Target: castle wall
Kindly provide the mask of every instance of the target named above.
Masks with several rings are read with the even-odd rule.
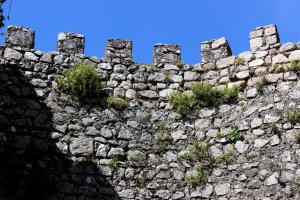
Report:
[[[300,45],[291,43],[280,44],[279,35],[275,25],[259,27],[250,32],[250,50],[234,56],[226,39],[222,38],[201,42],[201,63],[191,65],[181,63],[181,49],[179,45],[156,44],[153,51],[153,64],[139,64],[134,62],[132,52],[133,43],[127,40],[111,39],[106,42],[104,58],[88,57],[84,55],[84,36],[73,33],[60,33],[56,52],[42,52],[34,49],[34,31],[23,27],[9,27],[5,45],[1,46],[0,56],[1,70],[0,79],[2,92],[0,96],[1,152],[3,156],[10,152],[11,157],[5,158],[10,165],[0,166],[1,173],[5,174],[15,163],[8,159],[15,157],[18,164],[16,170],[24,173],[17,182],[25,183],[16,186],[14,192],[7,192],[6,183],[10,176],[4,176],[0,181],[0,198],[13,199],[24,199],[28,184],[24,179],[31,177],[33,172],[29,166],[36,166],[37,171],[50,177],[54,177],[54,181],[38,180],[49,185],[59,185],[52,194],[46,194],[51,199],[77,200],[90,199],[245,199],[299,199],[299,189],[300,169],[298,161],[300,153],[296,137],[299,128],[298,124],[292,125],[284,120],[284,116],[291,110],[299,107],[300,100],[299,89],[299,71],[272,72],[273,66],[282,66],[300,58]],[[95,64],[102,80],[106,82],[110,95],[127,98],[130,106],[122,112],[101,106],[80,105],[58,89],[55,78],[74,65],[84,61]],[[188,90],[191,85],[200,81],[212,83],[218,87],[246,85],[245,91],[239,94],[239,103],[206,108],[184,117],[175,113],[167,99],[169,93],[176,90]],[[234,143],[236,154],[232,162],[214,167],[209,174],[207,182],[194,187],[186,183],[185,176],[186,172],[192,170],[195,164],[178,159],[178,154],[196,140],[209,140],[211,153],[215,157],[220,156],[229,146],[226,136],[235,125],[244,134],[245,140]],[[172,139],[162,148],[157,148],[157,141],[154,136],[162,122],[166,124],[166,128]],[[258,91],[256,83],[264,79],[263,91]],[[33,91],[31,95],[18,95],[27,90]],[[41,164],[52,169],[45,171]],[[242,57],[243,63],[238,62]],[[13,171],[9,174],[17,174]],[[35,156],[31,157],[33,151]]]

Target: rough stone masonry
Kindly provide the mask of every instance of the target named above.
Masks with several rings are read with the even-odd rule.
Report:
[[[294,70],[273,70],[286,65],[294,60],[300,60],[300,44],[289,43],[281,44],[276,26],[271,25],[257,28],[250,32],[250,50],[233,57],[229,44],[225,38],[216,39],[201,43],[201,63],[190,65],[181,63],[181,49],[179,45],[156,44],[153,51],[153,64],[137,64],[132,59],[132,42],[127,40],[111,39],[107,41],[103,58],[87,57],[83,54],[85,39],[83,35],[72,33],[59,33],[57,51],[45,53],[34,49],[35,32],[29,28],[10,26],[7,31],[6,41],[0,52],[0,199],[7,200],[35,199],[60,200],[72,200],[121,199],[128,200],[157,199],[184,200],[193,199],[248,200],[300,199],[300,167],[299,124],[292,124],[284,120],[284,116],[290,111],[300,107],[300,91],[299,72]],[[85,61],[96,66],[100,76],[114,96],[123,97],[129,99],[129,107],[122,112],[100,106],[81,105],[57,89],[56,77],[76,64]],[[186,90],[199,81],[208,82],[220,87],[246,84],[246,90],[239,94],[239,103],[201,109],[198,113],[183,118],[174,111],[167,100],[168,94],[175,90]],[[205,183],[194,186],[189,185],[185,179],[185,175],[193,166],[179,159],[178,154],[194,141],[208,139],[211,145],[210,151],[214,157],[221,155],[229,146],[226,136],[234,125],[244,134],[245,140],[235,142],[234,146],[236,154],[232,162],[215,167]],[[154,135],[162,121],[166,124],[172,140],[164,148],[156,151]],[[158,70],[149,70],[152,66]],[[257,83],[263,84],[259,89]]]

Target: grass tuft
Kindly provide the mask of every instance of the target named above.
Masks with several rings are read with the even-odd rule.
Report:
[[[237,57],[235,61],[235,65],[241,66],[239,65],[245,65],[246,61],[243,59],[245,58]]]
[[[299,109],[295,109],[287,113],[285,117],[285,121],[291,123],[293,125],[294,125],[299,122],[300,122],[300,111]]]
[[[244,139],[244,137],[241,131],[238,131],[240,130],[236,127],[232,127],[228,135],[226,135],[226,139],[229,143],[233,143],[234,144],[238,141],[243,141]]]
[[[175,91],[171,93],[168,98],[171,105],[173,105],[177,113],[181,114],[182,115],[186,115],[192,111],[196,105],[196,97],[194,93],[190,91],[183,92],[179,91]]]
[[[118,110],[122,110],[128,107],[128,101],[122,98],[117,97],[113,96],[109,97],[107,100],[107,104],[109,108],[114,108]]]

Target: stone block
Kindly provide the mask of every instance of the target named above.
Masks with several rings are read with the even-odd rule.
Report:
[[[256,29],[250,32],[250,39],[253,39],[258,37],[262,37],[263,35],[263,30],[261,27],[260,29]]]
[[[276,35],[277,35],[277,27],[274,25],[269,25],[271,26],[266,26],[264,32],[265,36]]]
[[[267,25],[269,26],[259,27],[251,31],[249,36],[250,40],[250,47],[252,52],[261,50],[265,50],[276,47],[275,43],[276,44],[280,43],[279,35],[277,29],[276,25]]]
[[[34,47],[35,33],[36,32],[26,27],[14,26],[9,26],[7,30],[6,41],[6,46],[13,47],[22,47],[28,49],[33,49]]]
[[[277,35],[274,35],[266,37],[266,44],[269,45],[275,44],[279,42],[278,39]]]
[[[70,145],[70,151],[72,154],[73,155],[77,155],[81,156],[92,155],[93,153],[93,140],[90,138],[82,137],[77,138],[73,139]]]
[[[250,42],[250,46],[251,50],[258,49],[260,47],[264,46],[264,42],[263,38],[258,37],[260,38],[251,39]]]
[[[237,57],[233,56],[229,56],[231,57],[223,58],[221,59],[216,62],[217,68],[220,69],[226,68],[233,65],[235,62],[235,58]]]
[[[60,33],[58,36],[57,51],[61,53],[74,54],[83,54],[84,52],[85,38],[83,35],[72,33]]]
[[[222,46],[226,46],[227,44],[227,40],[223,37],[218,39],[217,39],[212,42],[212,47],[211,45],[212,49],[216,49],[221,47]]]
[[[294,50],[296,51],[292,51],[289,57],[289,60],[300,60],[300,50]]]
[[[14,49],[10,48],[6,48],[4,52],[4,58],[9,59],[16,60],[20,60],[22,57],[22,53],[21,53],[18,51]]]
[[[202,62],[205,63],[212,62],[232,55],[232,52],[230,47],[226,39],[227,38],[222,37],[222,38],[212,40],[203,42],[201,44],[201,52]]]
[[[120,39],[109,39],[106,44],[105,51],[105,58],[112,62],[117,64],[121,64],[128,65],[132,63],[132,41]]]
[[[181,48],[179,45],[169,44],[157,44],[154,46],[153,55],[153,63],[156,64],[166,64],[164,63],[172,64],[176,64],[180,62],[181,60]]]

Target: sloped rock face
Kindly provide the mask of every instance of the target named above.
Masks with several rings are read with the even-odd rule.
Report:
[[[274,72],[270,69],[273,61],[279,66],[288,65],[300,49],[298,44],[280,45],[276,27],[269,26],[256,28],[251,34],[252,52],[245,52],[239,55],[244,61],[237,62],[238,57],[232,56],[228,43],[224,38],[203,43],[205,54],[204,63],[193,65],[183,65],[177,61],[180,57],[180,48],[175,45],[156,45],[155,71],[152,65],[135,64],[132,60],[131,41],[115,40],[108,40],[105,58],[86,57],[82,54],[73,54],[83,52],[82,43],[75,43],[67,48],[63,47],[68,34],[60,39],[60,48],[65,51],[45,53],[28,48],[27,44],[14,42],[18,47],[8,44],[2,47],[0,61],[0,128],[0,199],[61,199],[65,200],[104,199],[299,199],[299,187],[297,183],[300,178],[300,170],[298,162],[300,154],[299,135],[299,125],[286,122],[285,117],[288,112],[299,107],[300,103],[299,72],[294,70]],[[112,95],[129,98],[129,106],[123,111],[111,109],[100,103],[96,106],[82,105],[74,101],[67,95],[58,90],[55,77],[75,64],[85,61],[96,65],[100,76],[110,89]],[[176,113],[168,103],[167,98],[169,91],[188,89],[193,84],[200,81],[209,82],[218,86],[246,84],[246,90],[240,93],[238,103],[200,109],[184,117]],[[236,141],[232,145],[235,150],[234,158],[229,162],[213,166],[207,175],[207,181],[190,186],[185,178],[186,173],[194,169],[195,162],[190,162],[180,159],[180,153],[195,141],[209,140],[210,145],[210,153],[217,158],[230,147],[227,136],[233,127],[243,134],[244,140]],[[165,140],[158,136],[158,131],[164,134]],[[160,124],[165,124],[163,130]],[[84,39],[79,35],[77,39]]]

